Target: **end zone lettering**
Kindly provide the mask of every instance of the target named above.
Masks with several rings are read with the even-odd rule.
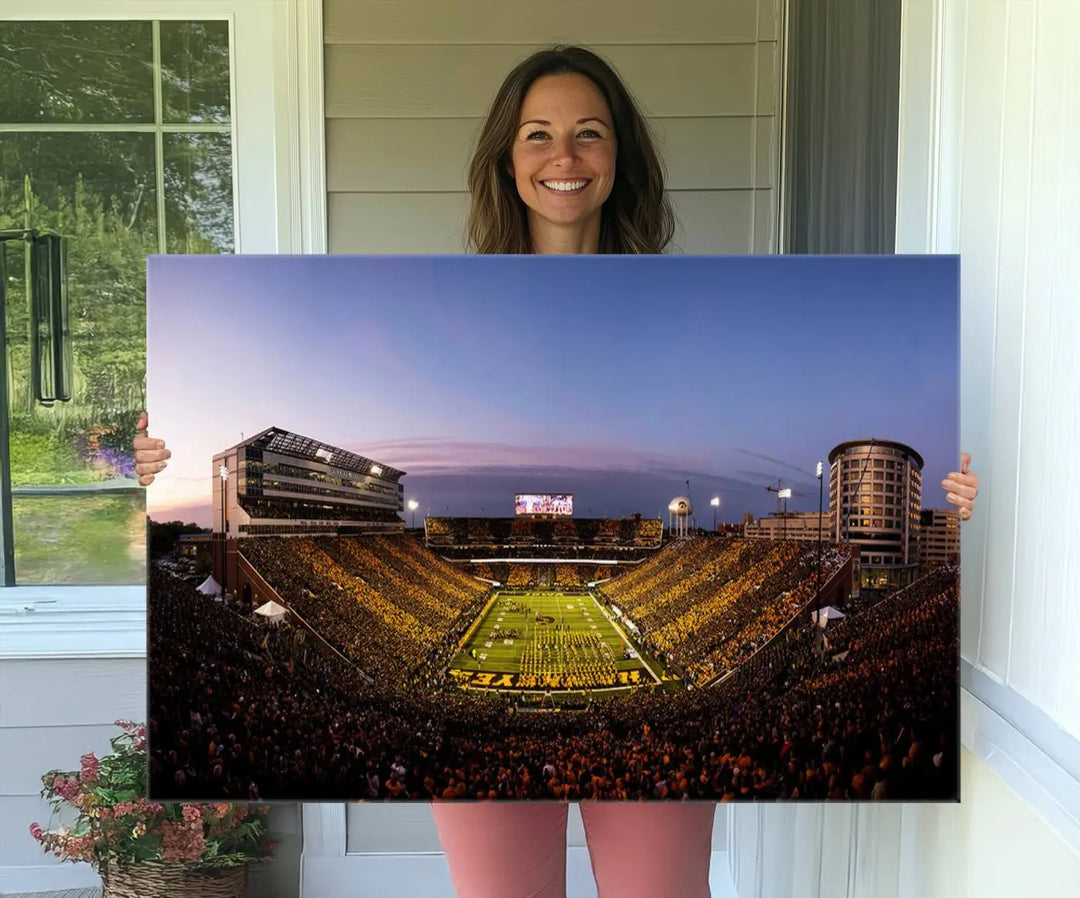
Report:
[[[527,690],[532,689],[555,689],[570,690],[639,685],[643,682],[641,677],[642,669],[636,669],[619,671],[611,683],[569,684],[567,675],[542,676],[528,676],[517,673],[501,672],[482,672],[453,669],[448,673],[460,686],[470,688],[495,688]]]

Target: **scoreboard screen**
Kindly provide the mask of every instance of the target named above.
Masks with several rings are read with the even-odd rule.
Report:
[[[572,515],[572,495],[566,494],[517,494],[515,498],[515,515]]]

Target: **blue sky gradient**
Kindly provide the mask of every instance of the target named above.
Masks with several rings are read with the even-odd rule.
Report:
[[[939,481],[958,466],[959,260],[940,256],[791,257],[151,256],[148,277],[148,365],[150,434],[166,438],[174,459],[148,493],[151,516],[209,523],[212,454],[274,424],[405,469],[405,496],[419,500],[421,513],[512,515],[514,492],[574,492],[576,515],[658,514],[690,479],[699,522],[711,524],[710,496],[720,495],[723,521],[775,512],[775,496],[764,489],[781,478],[798,492],[788,510],[817,510],[815,463],[841,441],[873,437],[908,443],[924,456],[924,506],[945,507]]]

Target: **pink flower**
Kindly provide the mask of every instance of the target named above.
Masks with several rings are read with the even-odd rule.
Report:
[[[202,812],[200,807],[196,805],[192,805],[188,804],[183,806],[182,813],[183,820],[189,823],[197,823],[202,821]]]
[[[161,848],[161,856],[163,861],[193,861],[201,858],[205,845],[205,841],[201,828],[196,828],[180,823],[168,821],[162,824],[161,833],[162,837]]]
[[[140,815],[148,816],[148,817],[162,814],[165,810],[163,804],[152,802],[144,798],[138,800],[137,811]]]
[[[61,776],[57,776],[52,785],[52,790],[63,799],[70,802],[80,792],[80,783],[76,780],[68,779]]]
[[[135,811],[135,804],[126,800],[125,802],[118,802],[113,808],[113,813],[117,818],[129,815]]]
[[[82,756],[81,761],[81,778],[83,782],[91,782],[97,779],[99,766],[99,762],[94,753],[90,753]]]
[[[227,816],[231,809],[230,804],[216,804],[214,807],[214,811],[215,815],[219,820],[223,819]]]
[[[81,836],[68,838],[63,845],[63,852],[68,859],[75,861],[89,861],[93,859],[94,853],[94,844],[93,837],[88,834]]]
[[[43,843],[43,831],[40,825],[36,821],[30,825],[30,832],[34,839],[40,843]]]

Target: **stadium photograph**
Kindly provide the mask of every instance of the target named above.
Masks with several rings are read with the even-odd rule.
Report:
[[[958,461],[958,260],[954,257],[162,257],[148,261],[148,431],[167,440],[173,459],[149,490],[148,654],[150,793],[155,800],[886,800],[958,800],[959,519],[939,486]]]

